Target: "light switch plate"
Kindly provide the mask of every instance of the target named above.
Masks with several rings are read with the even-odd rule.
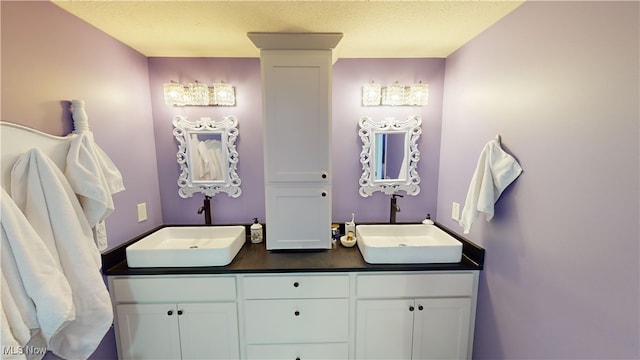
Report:
[[[452,205],[452,211],[451,216],[453,220],[458,221],[459,221],[460,217],[460,204],[456,202],[453,202]]]
[[[144,203],[137,204],[137,212],[138,222],[141,222],[147,220],[147,215],[146,202],[142,202]]]

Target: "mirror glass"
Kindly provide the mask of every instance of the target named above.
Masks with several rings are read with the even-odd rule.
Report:
[[[178,143],[177,161],[181,172],[178,179],[179,195],[184,198],[192,197],[194,193],[202,193],[209,196],[213,196],[218,193],[224,192],[231,197],[237,197],[241,195],[240,179],[237,173],[238,160],[238,154],[235,147],[235,142],[238,136],[237,119],[232,116],[227,116],[221,121],[214,121],[209,118],[202,118],[196,121],[190,121],[184,117],[178,116],[173,119],[174,129],[173,133]]]
[[[420,178],[417,171],[417,165],[420,155],[417,145],[417,141],[421,133],[421,117],[414,115],[405,120],[397,120],[393,118],[386,118],[382,120],[375,120],[369,117],[362,117],[359,123],[360,127],[359,133],[363,146],[360,158],[363,170],[360,180],[360,195],[366,198],[377,190],[389,195],[403,190],[409,195],[415,195],[419,193]]]

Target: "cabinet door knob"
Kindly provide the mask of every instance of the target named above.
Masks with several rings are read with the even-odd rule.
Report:
[[[300,360],[302,359],[298,356],[298,358],[297,356],[295,360]]]
[[[322,179],[326,179],[328,176],[328,174],[326,173],[322,173],[321,176]]]
[[[327,196],[327,192],[323,191],[321,194],[322,197],[326,197]]]
[[[183,310],[178,310],[177,314],[180,315],[184,314],[183,313]]]
[[[293,286],[297,288],[298,286],[299,288],[300,283],[299,285],[299,281],[298,283],[297,281],[293,283]]]
[[[300,315],[300,311],[297,311],[297,309],[294,313],[295,316],[299,316]]]
[[[425,308],[421,305],[419,305],[418,308],[419,311],[421,311]]]
[[[173,312],[174,311],[171,310],[167,311],[167,315],[170,316],[174,315],[173,314]]]
[[[414,306],[410,306],[409,309],[409,311],[414,311]]]

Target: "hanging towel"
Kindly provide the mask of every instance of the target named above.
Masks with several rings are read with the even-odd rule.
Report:
[[[12,170],[11,177],[12,197],[55,258],[59,263],[72,290],[72,298],[76,313],[76,318],[53,336],[49,344],[49,349],[58,356],[69,359],[86,359],[93,353],[112,324],[113,316],[111,301],[100,271],[100,255],[94,243],[91,230],[77,198],[63,174],[50,159],[37,149],[32,149],[19,157]]]
[[[469,187],[465,203],[459,223],[463,228],[464,233],[468,234],[472,224],[477,218],[480,212],[485,213],[488,222],[494,217],[494,205],[506,187],[514,181],[521,173],[522,169],[514,157],[502,150],[498,137],[486,143],[481,153]]]
[[[94,238],[97,248],[101,251],[107,248],[107,239],[104,221],[114,210],[112,195],[125,189],[124,187],[121,174],[111,160],[94,141],[93,134],[89,131],[82,131],[78,136],[71,140],[66,162],[65,176],[79,199],[81,205],[89,224],[94,230]]]
[[[75,312],[72,299],[72,290],[57,260],[52,256],[47,247],[6,191],[2,189],[0,193],[1,213],[0,225],[1,267],[2,283],[1,290],[2,307],[6,314],[8,323],[16,340],[24,347],[31,338],[29,331],[38,329],[47,344],[53,336],[70,321],[75,320]]]

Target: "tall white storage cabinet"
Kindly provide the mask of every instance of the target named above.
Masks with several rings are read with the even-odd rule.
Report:
[[[329,249],[331,245],[331,164],[330,159],[331,139],[331,71],[333,60],[333,50],[343,35],[332,32],[328,34],[248,33],[249,37],[260,50],[263,93],[265,182],[266,224],[266,246],[268,250],[285,249]]]

